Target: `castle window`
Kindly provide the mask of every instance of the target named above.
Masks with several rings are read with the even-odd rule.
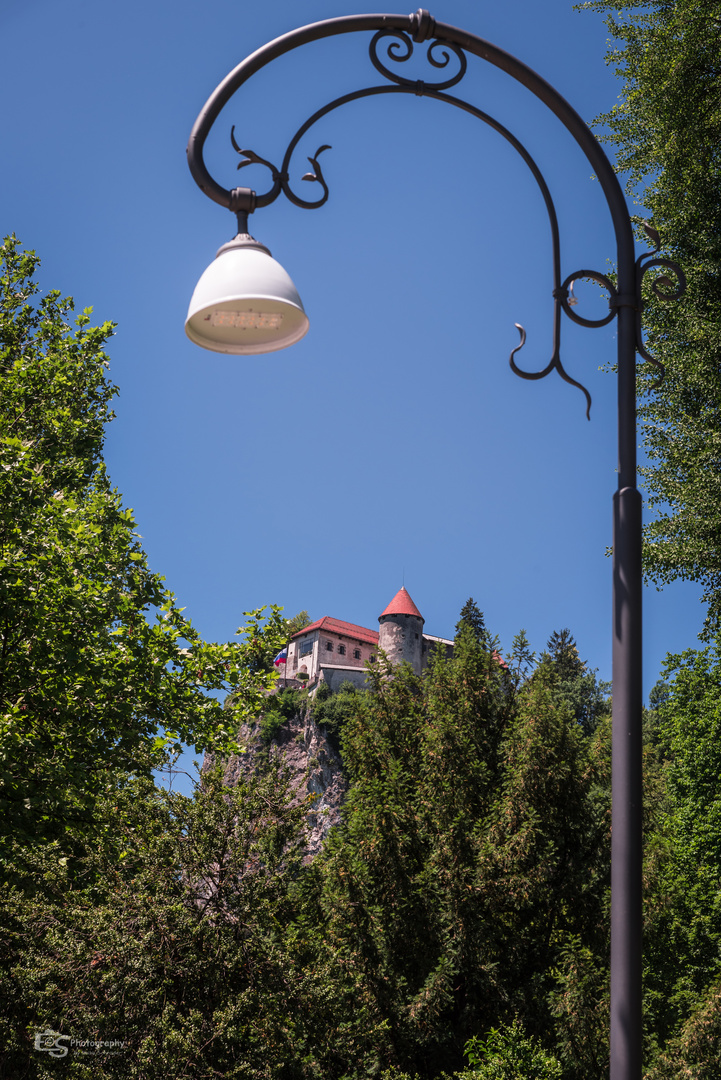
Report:
[[[415,633],[415,639],[418,640],[418,633]]]
[[[313,646],[313,639],[307,639],[300,644],[299,651],[299,656],[304,656],[312,652]]]
[[[328,641],[326,641],[325,646],[327,652],[333,652],[333,646],[332,642]]]
[[[353,655],[356,660],[360,660],[361,658],[361,653],[360,649],[355,648],[353,652]]]
[[[341,656],[346,654],[346,646],[343,644],[339,644],[338,647],[338,652]]]

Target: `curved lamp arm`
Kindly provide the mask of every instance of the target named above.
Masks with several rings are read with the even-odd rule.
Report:
[[[575,316],[567,302],[568,294],[561,282],[556,217],[548,189],[533,159],[508,130],[470,104],[443,92],[464,77],[467,52],[495,65],[529,89],[554,112],[579,144],[602,186],[613,222],[617,245],[618,287],[612,291],[611,318],[618,314],[620,322],[635,321],[636,297],[633,231],[622,191],[603,149],[578,114],[556,90],[523,62],[477,36],[433,19],[425,9],[407,16],[389,14],[346,16],[311,24],[279,37],[250,55],[221,82],[204,106],[192,130],[187,149],[190,170],[200,188],[214,201],[239,214],[240,231],[247,230],[247,213],[273,202],[282,191],[297,205],[306,208],[318,208],[328,199],[328,189],[317,157],[325,145],[310,160],[314,171],[303,178],[321,183],[323,196],[315,202],[299,198],[290,188],[288,171],[291,155],[301,136],[321,117],[338,106],[362,96],[392,92],[411,92],[444,100],[465,109],[490,124],[514,145],[531,169],[543,195],[551,223],[554,258],[553,292],[554,306],[552,358],[543,370],[531,373],[518,367],[514,358],[525,342],[525,332],[519,324],[521,343],[510,353],[511,368],[524,378],[541,378],[554,369],[567,381],[584,391],[589,416],[590,396],[587,390],[564,371],[560,357],[560,310],[584,325],[601,325]],[[297,132],[288,147],[280,170],[250,150],[242,150],[232,134],[234,148],[245,158],[238,167],[254,162],[264,164],[272,171],[272,188],[259,195],[245,188],[225,189],[209,175],[202,153],[208,133],[223,107],[251,76],[282,55],[310,42],[359,31],[376,31],[369,51],[375,68],[395,85],[354,91],[318,110]],[[434,52],[447,48],[460,59],[461,69],[454,77],[429,83],[411,82],[398,75],[378,58],[377,44],[385,38],[394,39],[389,46],[389,61],[401,62],[409,58],[415,43],[429,42],[428,61],[437,69],[446,67],[448,55],[435,59]],[[623,437],[624,479],[635,485],[635,405],[632,438]],[[633,382],[633,398],[635,403],[635,358],[632,362],[632,381],[623,366],[620,382]],[[629,311],[623,311],[623,297],[630,297]],[[583,277],[580,271],[566,280]]]

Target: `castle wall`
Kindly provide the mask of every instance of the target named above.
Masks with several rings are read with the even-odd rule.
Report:
[[[358,689],[367,689],[367,676],[364,668],[356,668],[336,666],[322,664],[321,669],[322,677],[333,693],[336,693],[344,682],[350,682]]]
[[[375,647],[345,635],[341,635],[322,629],[320,635],[319,665],[324,667],[327,665],[362,669],[368,660],[375,652]]]

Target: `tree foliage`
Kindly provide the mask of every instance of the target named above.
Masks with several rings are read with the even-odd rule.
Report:
[[[289,639],[295,634],[311,623],[307,610],[304,609],[289,620],[286,620],[287,628],[287,635]]]
[[[718,984],[721,977],[721,925],[718,883],[721,872],[721,794],[717,785],[721,769],[721,649],[718,642],[706,650],[669,657],[663,674],[670,680],[664,701],[657,707],[660,742],[666,756],[664,802],[650,857],[647,897],[646,963],[647,1011],[656,1037],[662,1045],[679,1034],[681,1025],[688,1024],[707,996],[718,1012]],[[721,1053],[721,1042],[717,1042],[717,1053]]]
[[[340,743],[350,783],[342,828],[330,837],[320,863],[328,936],[347,965],[359,973],[387,1026],[378,1050],[381,1062],[428,1078],[462,1064],[464,1043],[521,1013],[529,1034],[547,1039],[552,1022],[562,1028],[569,1020],[557,996],[559,973],[566,968],[565,952],[573,945],[605,951],[604,897],[608,881],[608,804],[595,794],[603,771],[567,709],[559,707],[547,678],[540,672],[515,694],[510,673],[464,631],[450,661],[438,652],[426,679],[417,678],[407,666],[393,671],[381,662],[376,667],[374,692],[361,697],[356,715],[345,722]],[[602,1075],[603,1058],[594,1074],[568,1050],[569,1075]]]
[[[648,463],[642,470],[648,504],[656,516],[645,528],[644,565],[651,579],[661,584],[678,578],[699,581],[707,607],[706,634],[717,631],[721,618],[721,154],[721,17],[717,0],[593,0],[582,6],[606,13],[613,44],[607,59],[623,82],[620,103],[599,119],[617,155],[617,168],[627,176],[627,185],[662,238],[663,251],[682,266],[689,284],[681,301],[666,303],[647,288],[644,321],[649,351],[666,366],[662,386],[651,390],[658,373],[642,369],[640,417]]]
[[[562,1069],[560,1063],[533,1040],[524,1035],[522,1026],[516,1020],[504,1030],[491,1029],[485,1041],[475,1038],[469,1041],[465,1053],[474,1069],[472,1075],[477,1080],[518,1080],[519,1076],[525,1080],[562,1080]]]
[[[112,327],[92,328],[88,311],[71,323],[72,302],[52,292],[41,298],[32,278],[38,261],[12,238],[3,244],[0,405],[0,854],[4,888],[0,900],[0,1075],[19,1077],[205,1078],[304,1080],[439,1080],[454,1069],[459,1080],[601,1080],[608,1068],[609,726],[604,688],[586,666],[568,629],[553,635],[538,664],[523,631],[502,662],[472,599],[461,613],[452,658],[439,649],[422,677],[382,660],[368,668],[371,693],[348,687],[310,703],[304,691],[273,694],[272,658],[288,636],[280,611],[251,613],[243,642],[218,646],[203,642],[145,558],[132,517],[110,485],[101,458],[112,393],[104,348]],[[721,645],[672,658],[652,698],[653,738],[646,747],[646,1039],[650,1080],[715,1079],[721,1057],[721,940],[718,883],[721,872]],[[182,738],[222,755],[241,751],[234,734],[244,719],[258,720],[268,741],[301,702],[340,749],[349,785],[342,821],[312,864],[305,856],[305,822],[309,809],[267,752],[228,789],[212,768],[192,799],[159,790],[150,777],[169,745]],[[56,1059],[33,1048],[42,1029],[87,1039],[121,1039],[124,1053]],[[212,694],[227,691],[225,708]]]
[[[312,714],[315,721],[322,725],[330,742],[334,749],[339,749],[341,732],[346,721],[358,712],[358,696],[365,693],[348,680],[342,682],[337,692],[332,693],[327,683],[321,682],[316,693],[312,706]]]
[[[602,718],[610,715],[610,683],[598,680],[596,671],[591,671],[580,658],[575,640],[569,629],[553,632],[547,643],[547,651],[541,655],[541,663],[547,665],[555,678],[558,693],[567,706],[586,735],[592,734]]]
[[[100,806],[108,831],[67,858],[52,844],[37,856],[36,872],[43,877],[43,889],[33,898],[14,888],[2,898],[3,951],[0,987],[4,1003],[0,1025],[0,1073],[13,1078],[67,1076],[84,1080],[99,1076],[157,1080],[222,1076],[239,1080],[269,1076],[318,1080],[338,1075],[337,1061],[366,1053],[374,1030],[335,1023],[336,1010],[348,1014],[355,979],[318,948],[317,933],[307,916],[314,911],[311,883],[305,883],[305,895],[296,886],[301,867],[303,805],[293,806],[284,780],[271,772],[241,781],[234,789],[224,787],[218,774],[207,774],[194,799],[170,795],[141,780]],[[85,1057],[75,1052],[60,1061],[33,1050],[33,1032],[50,1029],[78,1039],[121,1040],[123,1049]],[[362,1015],[362,993],[354,996],[353,1006]]]
[[[464,627],[469,629],[477,643],[487,648],[490,646],[490,636],[486,628],[484,617],[473,598],[469,597],[461,610],[459,620],[455,627],[457,640]]]

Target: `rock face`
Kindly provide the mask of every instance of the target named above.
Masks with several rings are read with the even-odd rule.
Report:
[[[268,744],[261,740],[258,724],[244,724],[239,733],[239,741],[247,746],[247,753],[229,758],[224,773],[225,783],[234,787],[242,774],[251,775],[261,767],[267,753],[272,761],[277,761],[287,769],[297,803],[303,800],[310,794],[314,796],[312,809],[307,816],[307,861],[311,860],[320,850],[329,830],[340,823],[340,812],[347,788],[340,757],[329,741],[324,729],[313,720],[310,709],[295,715],[283,725]],[[213,764],[212,758],[207,754],[203,766],[204,770]]]

